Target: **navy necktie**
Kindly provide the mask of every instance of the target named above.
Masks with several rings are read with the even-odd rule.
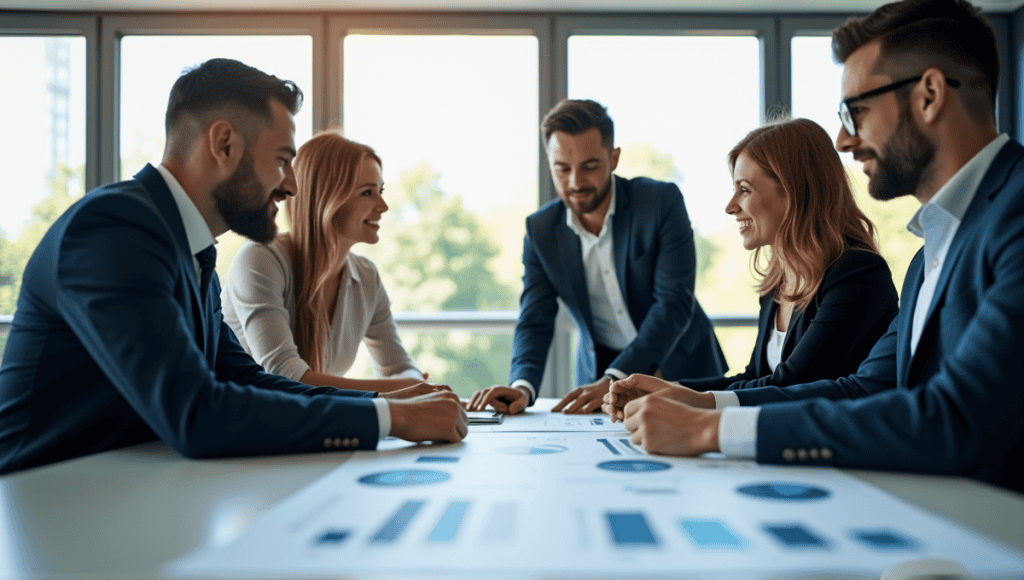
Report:
[[[200,266],[200,292],[201,296],[205,297],[207,293],[216,262],[216,252],[215,245],[211,245],[197,253],[196,256]]]

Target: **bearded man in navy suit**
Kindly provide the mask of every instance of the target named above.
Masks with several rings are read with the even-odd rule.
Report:
[[[468,422],[457,397],[443,386],[420,384],[388,395],[306,385],[265,373],[241,347],[221,316],[219,283],[215,271],[215,238],[229,229],[262,243],[275,236],[277,203],[296,191],[291,162],[295,154],[293,117],[302,102],[298,86],[230,59],[213,59],[183,74],[172,88],[166,116],[167,143],[161,165],[147,166],[131,180],[102,187],[73,205],[50,228],[28,262],[0,373],[0,474],[159,438],[186,457],[229,456],[375,448],[379,438],[390,434],[412,440],[461,441]]]
[[[881,200],[912,194],[923,204],[907,226],[925,242],[908,269],[897,317],[853,376],[778,389],[770,387],[735,392],[734,397],[695,392],[643,375],[615,383],[603,407],[633,432],[633,440],[652,452],[691,455],[714,450],[767,463],[821,465],[966,475],[1024,492],[1024,209],[1024,146],[996,130],[994,108],[999,75],[999,58],[994,30],[970,3],[963,0],[909,0],[884,5],[865,18],[852,19],[833,32],[833,50],[845,67],[837,149],[863,162],[872,196]]]
[[[621,151],[614,146],[613,122],[602,105],[591,100],[564,100],[546,115],[541,126],[555,188],[560,199],[551,201],[527,218],[523,257],[524,269],[520,314],[515,333],[509,386],[494,386],[474,393],[468,408],[479,411],[490,404],[501,412],[518,413],[534,402],[542,378],[560,299],[573,317],[581,333],[576,362],[577,387],[552,409],[569,413],[589,413],[599,409],[611,381],[635,372],[656,373],[670,379],[722,376],[727,366],[710,322],[694,296],[696,261],[693,234],[681,193],[676,185],[645,178],[625,179],[613,175]]]

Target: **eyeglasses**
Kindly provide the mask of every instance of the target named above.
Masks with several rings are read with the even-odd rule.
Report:
[[[919,75],[914,77],[895,82],[846,99],[841,102],[838,114],[844,128],[851,137],[857,136],[857,126],[849,107],[852,103],[892,91],[906,85],[920,81],[924,75]],[[952,87],[957,89],[961,85],[960,81],[953,79],[945,78],[946,83]]]

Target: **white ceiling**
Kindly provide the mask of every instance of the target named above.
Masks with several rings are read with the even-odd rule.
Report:
[[[885,0],[577,0],[313,0],[0,0],[0,9],[30,10],[124,12],[137,11],[241,11],[264,10],[315,11],[336,10],[404,10],[497,11],[508,12],[553,11],[589,12],[593,11],[624,12],[692,11],[729,12],[804,12],[857,13],[870,12]],[[989,12],[1010,12],[1024,6],[1024,0],[975,0],[974,4]]]

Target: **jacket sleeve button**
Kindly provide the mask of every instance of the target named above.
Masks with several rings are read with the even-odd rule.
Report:
[[[796,454],[793,449],[787,448],[782,452],[782,456],[784,460],[788,461],[792,461],[796,458]]]

